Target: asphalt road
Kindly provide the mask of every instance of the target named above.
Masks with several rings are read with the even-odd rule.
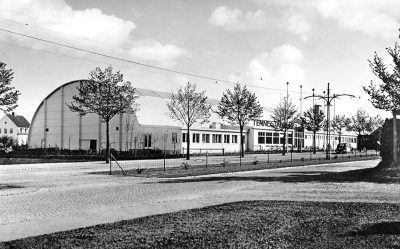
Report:
[[[21,188],[6,189],[0,190],[0,242],[14,239],[93,225],[103,223],[135,218],[143,216],[244,200],[297,200],[385,202],[400,203],[400,186],[396,184],[382,184],[357,181],[348,182],[328,181],[306,176],[316,176],[329,172],[337,172],[372,167],[378,164],[378,160],[308,166],[293,168],[287,168],[217,175],[209,177],[193,177],[173,180],[169,180],[86,174],[93,171],[102,171],[108,166],[104,163],[70,163],[23,165],[0,165],[0,183],[20,186]]]

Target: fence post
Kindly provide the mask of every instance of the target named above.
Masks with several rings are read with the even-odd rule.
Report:
[[[293,156],[292,158],[293,154],[293,147],[292,145],[291,154],[291,164],[293,161]]]
[[[268,160],[267,164],[269,165],[270,161],[270,151],[268,150],[267,152]]]
[[[312,159],[312,150],[310,150],[310,162]]]
[[[368,150],[366,149],[365,153],[366,151],[366,158],[368,155]]]
[[[162,154],[164,154],[163,163],[164,173],[166,170],[166,154],[164,149],[164,153]]]
[[[109,161],[110,171],[110,175],[112,175],[112,163],[111,156],[111,152],[109,152],[108,155]]]
[[[223,156],[225,155],[224,152],[224,150],[226,149],[222,148]]]
[[[208,151],[206,151],[206,169],[208,165]]]

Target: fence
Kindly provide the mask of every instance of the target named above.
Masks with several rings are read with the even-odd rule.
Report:
[[[277,166],[302,165],[309,164],[339,162],[379,158],[379,153],[376,151],[370,150],[366,150],[361,152],[357,151],[347,154],[331,154],[331,159],[326,159],[326,152],[318,152],[314,155],[312,151],[308,152],[287,152],[285,156],[281,154],[271,153],[267,152],[263,154],[247,154],[242,158],[237,155],[212,155],[207,152],[203,154],[195,156],[192,156],[190,160],[182,158],[139,160],[122,160],[118,161],[120,167],[121,167],[125,170],[135,169],[133,170],[161,168],[165,171],[173,167],[200,167],[204,168],[211,167],[217,167],[236,166],[245,167],[249,165],[262,165],[267,168],[270,166]],[[113,167],[114,170],[119,170],[118,167]]]

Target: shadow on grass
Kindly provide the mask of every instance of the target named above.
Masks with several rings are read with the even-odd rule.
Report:
[[[388,235],[400,235],[400,222],[379,222],[381,223],[376,223],[364,225],[362,228],[356,231],[352,231],[343,235],[344,236],[358,236],[379,235],[383,235],[381,234]]]
[[[369,168],[367,169],[363,169],[340,172],[312,171],[304,172],[291,172],[287,175],[277,176],[242,176],[232,175],[214,176],[187,178],[183,178],[161,181],[161,183],[180,183],[193,182],[216,181],[224,182],[233,181],[245,181],[268,182],[300,183],[311,182],[347,182],[351,183],[356,182],[388,183],[400,183],[399,178],[391,178],[382,176],[376,173],[378,170],[374,168]]]

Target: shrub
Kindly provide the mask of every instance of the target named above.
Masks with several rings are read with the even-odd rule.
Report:
[[[258,160],[254,160],[252,163],[254,165],[256,165],[260,162]]]
[[[230,165],[230,162],[224,158],[222,163],[221,164],[222,167],[225,167]]]
[[[186,170],[188,170],[190,168],[190,164],[187,162],[182,162],[181,166]]]
[[[137,174],[141,174],[145,169],[146,168],[137,168],[136,171]]]

